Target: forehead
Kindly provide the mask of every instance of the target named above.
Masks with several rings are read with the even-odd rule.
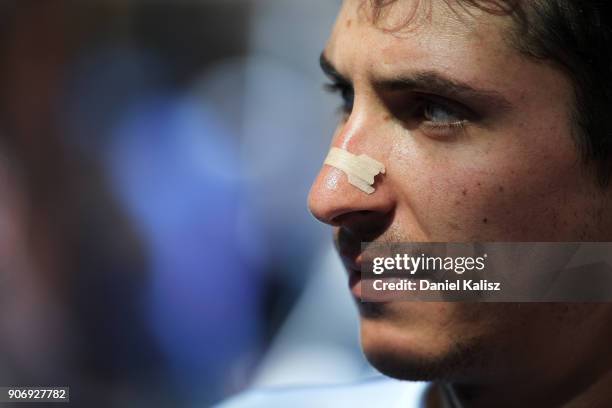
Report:
[[[383,8],[379,18],[374,20],[373,15],[374,11],[369,1],[359,0],[346,0],[343,4],[325,51],[327,58],[331,60],[339,71],[350,75],[371,74],[383,76],[392,75],[400,68],[431,69],[433,65],[439,71],[451,71],[467,80],[474,79],[483,80],[481,73],[487,67],[506,65],[509,58],[519,58],[518,51],[511,47],[508,40],[513,24],[511,16],[494,15],[454,0],[399,0]]]

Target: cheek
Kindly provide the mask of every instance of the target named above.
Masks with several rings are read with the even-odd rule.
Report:
[[[551,149],[525,149],[516,144],[504,146],[500,143],[482,154],[467,150],[446,152],[433,160],[422,160],[415,164],[412,173],[416,175],[402,191],[397,213],[404,229],[421,231],[425,239],[435,241],[542,241],[571,239],[574,234],[570,215],[581,207],[581,189],[584,184],[572,145],[567,145],[553,154],[543,153]]]
[[[432,225],[430,229],[432,238],[451,241],[502,241],[527,240],[537,232],[542,238],[556,229],[557,225],[544,220],[556,219],[554,207],[542,203],[546,198],[522,182],[520,178],[513,174],[468,174],[458,173],[446,184],[440,183],[439,188],[431,190],[435,195],[446,198],[430,205],[428,222]]]
[[[502,237],[507,239],[523,228],[520,222],[524,212],[522,208],[527,203],[517,203],[517,192],[521,186],[509,178],[492,177],[486,174],[448,169],[442,173],[430,172],[431,178],[424,177],[420,179],[419,193],[414,195],[411,208],[397,211],[402,220],[411,220],[411,214],[428,241],[450,242],[498,240]]]

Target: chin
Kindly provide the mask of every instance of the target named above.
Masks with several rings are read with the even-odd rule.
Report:
[[[361,318],[361,342],[364,354],[371,365],[383,374],[397,379],[414,381],[455,380],[471,377],[480,365],[484,345],[475,337],[467,337],[452,332],[453,325],[432,325],[430,319],[420,325],[417,320],[410,324],[405,321],[399,322],[379,316],[375,318]]]

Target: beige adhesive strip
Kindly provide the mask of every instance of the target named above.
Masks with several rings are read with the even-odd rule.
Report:
[[[332,147],[324,163],[335,167],[347,174],[349,183],[368,194],[372,194],[375,190],[373,186],[375,177],[380,173],[384,174],[386,170],[383,164],[364,154],[357,156],[345,150],[334,147]]]

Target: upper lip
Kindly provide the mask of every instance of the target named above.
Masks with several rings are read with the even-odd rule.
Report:
[[[374,252],[370,251],[365,253],[362,250],[362,242],[367,242],[367,237],[362,236],[340,228],[335,239],[338,252],[343,263],[350,275],[356,274],[363,277],[376,277],[369,268],[362,271],[363,264],[368,261],[368,257],[372,256],[374,253],[381,254],[381,252]],[[404,278],[406,277],[415,278],[420,277],[423,271],[408,275],[402,271],[387,271],[384,277],[392,277],[396,276]],[[426,252],[426,249],[421,249],[413,248],[410,254],[417,257],[419,253]],[[436,274],[429,274],[426,276],[430,279],[436,280]],[[391,250],[383,246],[381,250]]]

